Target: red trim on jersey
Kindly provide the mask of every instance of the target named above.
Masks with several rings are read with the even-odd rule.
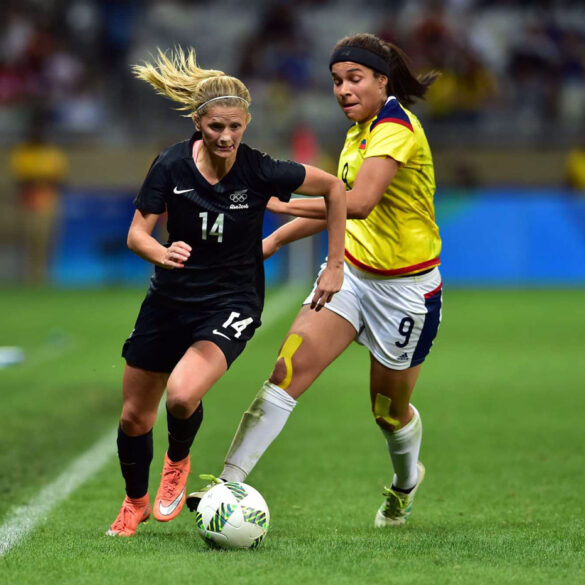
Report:
[[[425,294],[424,295],[425,299],[427,299],[433,296],[441,291],[442,287],[442,281],[436,288],[429,292]]]
[[[408,122],[399,118],[389,117],[385,118],[382,118],[375,123],[374,128],[379,124],[389,122],[396,123],[402,125],[408,129],[412,132],[414,132],[412,125]]]
[[[371,273],[386,276],[392,276],[405,274],[426,269],[440,264],[440,256],[428,261],[402,268],[389,270],[379,269],[367,265],[358,260],[349,253],[347,249],[345,251],[345,257],[348,259],[359,268]]]

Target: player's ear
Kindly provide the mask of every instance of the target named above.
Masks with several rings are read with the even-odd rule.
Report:
[[[193,113],[192,117],[196,130],[199,131],[201,130],[200,123],[200,119],[198,114],[197,113]]]

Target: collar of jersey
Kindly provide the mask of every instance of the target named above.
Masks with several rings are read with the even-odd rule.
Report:
[[[243,144],[241,142],[236,153],[236,160],[228,173],[217,183],[213,184],[209,183],[197,168],[192,155],[193,143],[197,140],[202,139],[202,134],[197,130],[192,136],[188,142],[186,142],[187,147],[187,151],[183,159],[188,161],[191,168],[200,181],[208,188],[213,189],[219,189],[223,190],[226,178],[230,176],[236,165],[237,161],[240,156],[240,150]]]
[[[376,113],[373,117],[362,123],[356,122],[356,125],[362,130],[374,121],[378,116],[382,110],[388,103],[388,102],[392,100],[396,100],[396,96],[389,96],[386,101],[383,105]]]
[[[192,153],[193,145],[196,140],[200,140],[202,139],[202,135],[200,131],[195,131],[187,142],[186,145],[186,152],[184,157],[182,158],[188,159],[192,158]]]

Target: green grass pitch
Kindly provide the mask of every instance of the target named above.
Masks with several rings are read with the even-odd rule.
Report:
[[[267,539],[257,551],[219,552],[208,549],[196,534],[193,517],[186,509],[174,523],[159,524],[152,520],[132,539],[113,539],[103,536],[121,504],[123,489],[114,450],[106,466],[50,513],[43,523],[0,559],[0,583],[8,585],[49,584],[282,584],[293,583],[326,584],[576,584],[585,582],[585,430],[585,308],[582,291],[467,291],[446,289],[442,329],[423,370],[413,400],[423,417],[424,437],[421,457],[428,471],[406,528],[382,531],[372,528],[383,485],[390,480],[389,456],[368,409],[368,352],[354,344],[314,385],[300,401],[288,425],[248,480],[265,495],[273,517]],[[27,502],[64,470],[70,462],[116,426],[120,406],[121,344],[133,324],[143,292],[134,290],[76,291],[0,290],[0,345],[23,346],[27,355],[25,363],[0,370],[0,525],[8,521],[14,508]],[[205,419],[192,453],[193,469],[189,487],[197,487],[199,473],[217,473],[241,414],[269,373],[279,345],[301,298],[290,296],[290,311],[259,332],[235,365],[207,397]],[[166,424],[162,418],[155,428],[155,455],[151,475],[151,497],[156,491],[165,446]]]

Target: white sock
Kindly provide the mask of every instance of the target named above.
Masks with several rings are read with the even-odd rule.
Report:
[[[242,418],[226,457],[224,468],[220,476],[224,480],[243,482],[267,449],[283,428],[296,404],[296,400],[279,387],[267,381],[263,386]]]
[[[417,464],[422,438],[422,424],[420,416],[416,408],[410,404],[414,412],[413,418],[402,428],[395,432],[391,432],[381,429],[386,439],[395,474],[394,472],[392,486],[400,489],[407,490],[415,486],[418,479],[418,473]]]

